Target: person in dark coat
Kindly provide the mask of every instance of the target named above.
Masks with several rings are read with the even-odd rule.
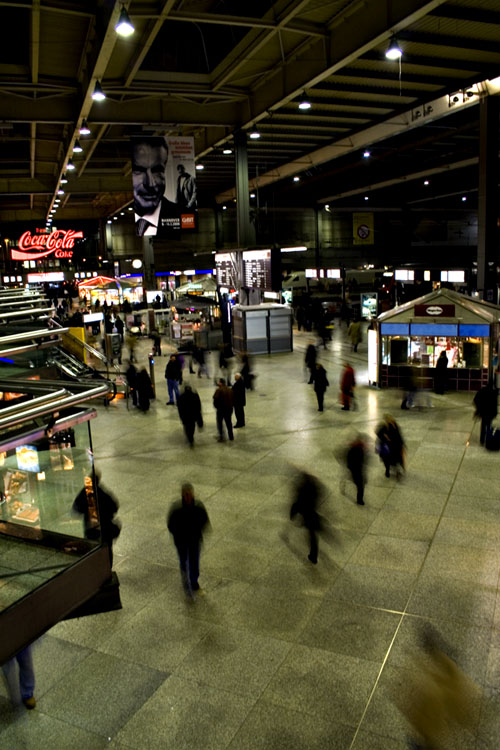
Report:
[[[154,398],[154,394],[150,377],[146,369],[143,367],[137,376],[138,407],[144,412],[147,412],[150,407],[150,400]]]
[[[317,564],[318,556],[318,533],[321,529],[321,522],[320,517],[317,511],[317,506],[321,491],[319,482],[315,477],[305,472],[301,472],[298,478],[295,493],[295,499],[290,510],[290,519],[292,520],[298,515],[302,515],[303,523],[309,534],[310,550],[308,557],[311,563]]]
[[[244,408],[246,404],[245,385],[242,375],[239,373],[235,373],[235,381],[232,386],[234,410],[236,421],[235,428],[240,428],[245,426],[245,415]]]
[[[399,428],[394,418],[387,413],[384,417],[384,422],[377,428],[376,433],[378,439],[377,450],[385,467],[385,476],[390,478],[390,470],[391,466],[396,467],[396,474],[398,478],[401,476],[401,470],[404,470],[405,460],[405,444]]]
[[[250,360],[249,355],[245,353],[241,356],[242,367],[240,372],[244,382],[246,390],[253,390],[254,384],[255,374],[251,372]]]
[[[316,394],[318,405],[318,411],[323,412],[324,395],[329,384],[327,377],[327,373],[323,366],[319,363],[317,363],[312,375],[314,384],[314,390]]]
[[[138,406],[137,393],[137,385],[138,373],[136,368],[130,360],[126,373],[126,377],[130,395],[132,399],[133,406]]]
[[[216,410],[216,415],[217,427],[219,435],[218,439],[220,443],[224,441],[223,428],[225,422],[230,442],[234,439],[232,424],[233,400],[233,392],[231,388],[226,385],[224,378],[219,378],[218,385],[213,397],[213,403]]]
[[[182,486],[182,500],[172,505],[167,517],[167,528],[173,537],[179,558],[182,582],[186,593],[190,596],[199,589],[199,563],[200,549],[203,537],[203,531],[210,522],[204,505],[200,502],[195,501],[193,488],[191,484],[185,482]]]
[[[95,470],[95,492],[91,477],[86,477],[84,486],[73,502],[73,511],[83,516],[85,538],[96,541],[100,538],[103,544],[107,545],[109,553],[110,567],[112,567],[113,562],[112,541],[118,537],[121,527],[113,519],[119,508],[117,500],[109,493],[103,489],[100,483],[101,474]]]
[[[194,344],[193,351],[193,359],[198,365],[198,377],[201,377],[202,373],[204,373],[208,379],[209,378],[209,374],[205,359],[205,351],[200,347]]]
[[[305,367],[309,370],[310,374],[308,384],[313,384],[313,376],[316,364],[317,356],[317,351],[315,345],[311,342],[308,346],[306,350],[305,359]]]
[[[184,388],[183,393],[179,396],[177,404],[180,418],[183,425],[186,436],[190,445],[193,446],[194,440],[195,425],[197,424],[200,430],[203,426],[203,421],[200,397],[188,384]]]
[[[352,400],[354,397],[354,388],[356,384],[355,375],[354,371],[350,364],[346,362],[344,366],[344,370],[342,374],[340,386],[342,402],[343,404],[343,410],[349,410]]]
[[[153,355],[161,356],[162,352],[161,351],[161,336],[158,330],[155,328],[151,330],[150,337],[153,342]]]
[[[489,383],[478,391],[475,395],[473,401],[476,408],[476,413],[481,419],[480,444],[484,446],[486,437],[491,428],[492,421],[497,416],[498,410],[498,391],[493,383]]]
[[[366,482],[365,475],[365,466],[367,453],[365,441],[361,435],[358,435],[350,445],[347,452],[346,459],[347,466],[357,490],[357,504],[364,505],[364,490]]]
[[[115,320],[114,324],[118,333],[120,336],[120,340],[123,345],[124,341],[124,323],[122,319],[120,317],[118,313],[115,316]]]
[[[179,398],[179,383],[182,382],[182,367],[179,360],[175,354],[171,354],[165,370],[165,377],[167,381],[169,400],[166,405],[175,405]],[[175,395],[175,402],[174,399],[174,393]]]
[[[440,355],[436,364],[435,381],[435,393],[443,395],[445,391],[447,384],[447,376],[448,360],[445,349],[440,354]]]

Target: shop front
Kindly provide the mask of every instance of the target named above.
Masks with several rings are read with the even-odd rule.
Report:
[[[447,289],[440,289],[387,312],[378,317],[376,331],[369,331],[369,360],[372,364],[372,374],[368,376],[373,383],[376,378],[381,387],[406,387],[411,376],[418,378],[421,387],[428,389],[433,387],[437,362],[442,352],[447,356],[447,390],[463,390],[478,391],[492,376],[497,364],[497,343],[499,332],[500,307]]]

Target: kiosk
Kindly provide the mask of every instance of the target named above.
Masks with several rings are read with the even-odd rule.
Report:
[[[500,307],[496,305],[446,289],[441,288],[382,314],[378,317],[375,330],[368,331],[369,381],[378,383],[382,387],[406,387],[413,366],[419,369],[419,380],[423,388],[432,388],[437,360],[442,351],[446,352],[448,363],[448,390],[464,390],[477,391],[490,380],[497,365]]]
[[[252,354],[264,354],[282,352],[289,352],[293,350],[292,325],[293,321],[291,308],[283,305],[268,303],[251,306],[236,305],[232,309],[233,339],[233,348],[238,352],[248,352]]]

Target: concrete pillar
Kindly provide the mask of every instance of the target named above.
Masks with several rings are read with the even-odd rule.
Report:
[[[154,260],[154,256],[153,239],[148,236],[142,236],[143,269],[143,281],[144,303],[146,300],[146,290],[156,290],[156,284]]]
[[[498,162],[499,140],[498,136],[499,120],[499,102],[497,96],[486,96],[480,102],[480,126],[478,204],[478,236],[477,259],[477,290],[481,298],[496,303],[496,263],[498,240],[498,230],[497,226],[498,214]],[[494,262],[494,266],[489,266],[489,262]]]

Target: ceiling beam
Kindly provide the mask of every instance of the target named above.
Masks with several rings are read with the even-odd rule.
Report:
[[[176,21],[211,24],[223,26],[246,27],[254,29],[265,29],[277,31],[279,24],[274,21],[250,17],[225,15],[217,13],[196,13],[188,11],[176,11],[169,14],[169,20]],[[298,33],[309,36],[323,38],[329,35],[323,26],[309,22],[291,20],[288,24],[279,26],[282,31]]]
[[[156,20],[151,24],[141,39],[136,52],[135,57],[131,60],[125,76],[124,87],[127,88],[130,86],[150,49],[164,22],[176,4],[176,0],[166,0],[160,13]]]
[[[443,52],[443,56],[426,56],[418,54],[409,54],[404,52],[402,60],[403,66],[410,65],[461,71],[462,73],[469,72],[469,76],[473,73],[479,74],[486,78],[491,72],[492,67],[491,63],[486,63],[468,58],[464,59],[452,57]],[[384,52],[377,51],[373,50],[366,53],[361,59],[364,60],[371,60],[386,63],[388,71],[393,69],[394,64],[387,60]],[[404,79],[405,75],[405,68],[403,67],[402,79]]]
[[[421,44],[427,44],[436,46],[441,48],[445,47],[452,48],[460,48],[466,51],[475,51],[482,52],[499,53],[499,46],[497,41],[478,39],[469,36],[464,37],[416,31],[406,29],[398,33],[398,41],[409,41]]]
[[[494,25],[500,25],[500,12],[488,10],[476,7],[477,8],[454,5],[450,5],[446,4],[432,11],[430,15],[445,19],[460,20],[473,23],[482,23]]]
[[[88,148],[84,149],[84,158],[83,162],[79,166],[77,178],[81,177],[88,163],[101,139],[102,139],[108,127],[107,125],[101,125],[97,134],[93,140],[89,144],[89,141],[82,141],[82,144],[88,146]]]

